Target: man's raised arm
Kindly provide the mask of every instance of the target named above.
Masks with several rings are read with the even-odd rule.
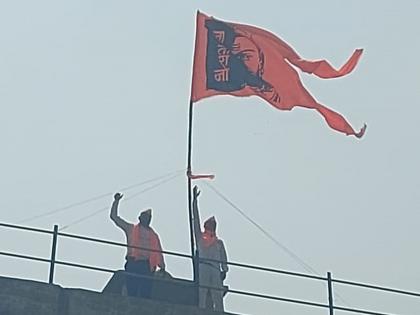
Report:
[[[197,186],[194,186],[193,191],[193,215],[194,229],[194,233],[197,246],[201,238],[201,227],[199,214],[198,205],[198,196],[200,195],[200,191],[199,191]]]
[[[128,230],[130,226],[130,223],[127,222],[120,217],[118,215],[118,211],[119,201],[122,199],[123,195],[119,193],[116,193],[114,196],[114,200],[111,208],[110,217],[113,222],[119,227],[125,231],[129,231]]]

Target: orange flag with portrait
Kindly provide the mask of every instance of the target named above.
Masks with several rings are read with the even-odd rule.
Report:
[[[361,138],[365,132],[366,124],[357,133],[343,116],[316,101],[303,85],[296,69],[312,74],[324,79],[341,77],[350,73],[356,66],[362,54],[362,49],[356,49],[346,63],[339,69],[335,69],[326,60],[310,61],[301,58],[293,48],[273,34],[263,29],[248,25],[225,22],[198,12],[197,17],[195,46],[191,98],[193,102],[215,95],[250,96],[259,96],[276,108],[282,110],[290,110],[296,106],[313,109],[323,116],[328,125],[334,130]]]

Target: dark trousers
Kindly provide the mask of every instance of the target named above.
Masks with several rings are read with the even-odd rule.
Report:
[[[153,283],[151,278],[135,277],[137,276],[126,275],[126,282],[127,292],[129,296],[137,296],[145,298],[149,298],[151,294],[152,284]],[[150,265],[148,260],[137,260],[128,259],[125,264],[125,270],[130,273],[137,274],[143,276],[147,276],[151,277],[152,273],[150,269]]]

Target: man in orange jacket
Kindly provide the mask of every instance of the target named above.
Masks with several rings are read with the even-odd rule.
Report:
[[[129,296],[138,296],[146,298],[150,297],[152,286],[152,278],[153,273],[158,267],[163,270],[165,269],[165,264],[163,256],[161,252],[162,248],[158,234],[150,227],[151,217],[151,209],[146,210],[141,212],[139,218],[139,223],[133,224],[127,222],[118,216],[118,205],[123,196],[122,194],[116,192],[111,209],[110,218],[116,225],[124,231],[127,241],[127,251],[125,269],[127,272],[146,277],[139,277],[126,275],[126,283],[127,291]]]

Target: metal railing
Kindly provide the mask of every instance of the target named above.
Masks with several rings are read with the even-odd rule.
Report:
[[[326,277],[271,268],[229,261],[228,265],[251,270],[256,270],[274,274],[278,274],[326,282],[328,293],[328,304],[324,304],[315,302],[289,298],[233,289],[223,289],[196,284],[197,287],[219,290],[223,290],[229,293],[233,294],[264,299],[309,306],[319,308],[328,309],[329,315],[333,315],[335,310],[353,313],[371,315],[395,315],[397,314],[384,313],[360,309],[334,305],[333,296],[333,283],[349,286],[358,287],[379,291],[420,298],[420,293],[379,286],[375,285],[332,278],[331,272],[327,273]],[[8,252],[0,251],[0,256],[4,256],[47,263],[50,265],[48,283],[54,284],[55,265],[60,265],[77,268],[108,273],[116,273],[112,269],[57,260],[56,255],[59,237],[69,238],[127,248],[127,244],[107,240],[72,234],[59,232],[58,226],[54,225],[53,231],[25,226],[0,223],[0,227],[27,231],[37,233],[48,234],[52,235],[52,242],[51,255],[50,259]],[[191,255],[169,251],[161,251],[162,254],[190,259],[195,259]],[[123,273],[142,278],[147,277],[126,272]],[[132,247],[152,251],[152,250],[139,247],[129,246]],[[159,279],[159,281],[170,281],[172,280]],[[204,259],[208,261],[218,262],[210,259]]]

